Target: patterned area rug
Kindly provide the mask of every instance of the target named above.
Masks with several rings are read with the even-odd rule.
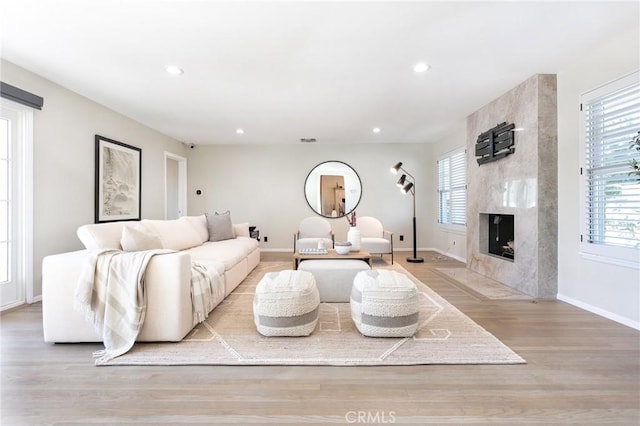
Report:
[[[183,341],[176,343],[137,343],[131,351],[102,365],[328,365],[341,366],[441,364],[513,364],[526,363],[523,359],[492,335],[398,265],[382,266],[405,273],[417,284],[420,294],[419,331],[412,338],[372,338],[362,336],[351,321],[349,303],[321,303],[320,308],[320,320],[315,330],[309,337],[263,337],[256,330],[253,320],[252,305],[255,287],[265,273],[291,268],[291,262],[262,262],[237,289],[212,311],[207,320],[195,327]]]

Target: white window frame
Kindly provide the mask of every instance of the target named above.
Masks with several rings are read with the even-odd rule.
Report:
[[[467,221],[466,214],[466,190],[467,186],[466,181],[466,165],[467,161],[466,154],[466,147],[461,147],[448,152],[438,157],[436,171],[436,175],[438,200],[437,207],[437,218],[439,226],[453,231],[466,232],[466,225]],[[441,216],[442,208],[441,204],[442,200],[441,194],[444,190],[440,187],[440,169],[442,161],[451,161],[451,157],[462,155],[464,162],[462,169],[464,176],[464,193],[465,201],[464,224],[447,222],[443,222]],[[447,192],[452,192],[454,188],[450,188]],[[449,176],[449,180],[451,180],[451,176]],[[460,186],[455,189],[460,189]]]
[[[34,303],[42,298],[34,296],[33,273],[33,109],[24,105],[0,97],[0,107],[16,117],[16,121],[12,124],[17,127],[17,143],[13,142],[12,151],[12,159],[14,171],[13,176],[16,180],[15,184],[12,189],[13,195],[13,201],[16,205],[18,213],[12,220],[17,221],[13,238],[18,249],[15,276],[19,284],[19,290],[21,294],[21,300],[14,304],[3,306],[3,311],[25,303]]]
[[[580,239],[580,254],[584,259],[617,265],[636,269],[640,269],[640,250],[636,248],[592,243],[588,241],[588,222],[587,218],[588,210],[588,193],[589,189],[587,167],[587,141],[586,130],[587,126],[585,113],[581,111],[580,116],[580,227],[581,234]],[[581,95],[581,106],[640,81],[640,72],[636,71],[594,89]]]

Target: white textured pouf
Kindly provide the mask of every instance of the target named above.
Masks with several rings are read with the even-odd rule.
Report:
[[[303,271],[286,270],[266,274],[257,285],[253,303],[254,319],[258,332],[265,336],[306,336],[312,333],[316,326],[318,319],[318,310],[320,301],[313,274]]]
[[[311,272],[314,276],[320,297],[320,302],[336,302],[349,303],[351,294],[351,290],[355,276],[362,271],[370,270],[369,265],[365,261],[354,259],[323,259],[317,260],[303,260],[298,267],[298,270]]]
[[[418,326],[419,310],[419,300],[416,286],[406,275],[394,271],[382,270],[371,270],[358,273],[354,280],[350,303],[352,318],[357,328],[363,335],[373,337],[411,337],[416,331]]]

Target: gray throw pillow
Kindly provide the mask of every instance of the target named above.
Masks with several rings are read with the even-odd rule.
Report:
[[[213,214],[206,213],[207,224],[209,233],[209,241],[213,242],[235,238],[233,230],[232,223],[229,210],[227,212],[220,214],[217,213]]]

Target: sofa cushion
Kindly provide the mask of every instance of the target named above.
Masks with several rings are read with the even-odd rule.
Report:
[[[162,244],[162,248],[176,250],[182,250],[197,246],[202,243],[200,238],[197,232],[189,221],[182,218],[174,220],[152,220],[146,219],[141,222],[143,226],[147,228],[152,233],[158,236]]]
[[[391,244],[390,240],[385,238],[367,237],[361,237],[361,249],[366,251],[372,254],[383,253],[391,253]]]
[[[240,237],[232,239],[215,242],[208,242],[196,247],[191,248],[187,251],[195,262],[204,259],[215,259],[223,263],[225,270],[231,269],[239,262],[246,259],[247,255],[258,247],[258,242],[254,239],[246,237]]]
[[[143,226],[140,225],[136,226],[125,226],[122,231],[122,235],[120,243],[124,251],[141,251],[159,249],[163,248],[162,242],[160,240],[156,235],[150,233]]]
[[[230,214],[228,211],[222,214],[214,213],[216,214],[211,214],[207,213],[206,216],[209,234],[209,241],[215,242],[225,240],[231,239],[235,237]]]
[[[208,229],[206,216],[204,214],[197,216],[185,216],[180,219],[185,220],[192,225],[198,234],[202,243],[203,243],[209,240],[209,233]]]
[[[122,229],[127,225],[138,223],[139,222],[107,222],[109,223],[89,224],[81,226],[77,229],[77,235],[86,248],[90,250],[105,249],[114,249],[118,250],[122,249],[120,242],[122,234]]]

